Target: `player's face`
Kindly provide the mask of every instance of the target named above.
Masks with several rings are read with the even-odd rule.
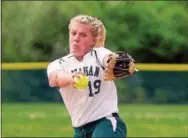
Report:
[[[95,43],[94,37],[92,36],[91,31],[90,25],[86,24],[76,23],[78,22],[72,22],[69,29],[69,43],[70,53],[74,55],[74,56],[78,58],[82,58],[87,52],[91,50]]]

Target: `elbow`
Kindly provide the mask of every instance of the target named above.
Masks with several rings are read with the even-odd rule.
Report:
[[[49,79],[48,83],[49,81],[49,86],[51,87],[55,87],[59,84],[57,84],[57,79],[56,81],[55,76],[51,75],[49,78]]]

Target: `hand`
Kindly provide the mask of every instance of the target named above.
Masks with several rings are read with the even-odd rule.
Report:
[[[116,80],[121,79],[127,77],[133,74],[135,70],[135,66],[134,59],[127,53],[123,51],[118,51],[112,54],[109,54],[106,58],[105,56],[104,62],[105,62],[104,79],[106,81]]]
[[[82,75],[83,76],[84,75],[85,77],[85,74],[81,72],[78,72],[72,75],[73,78],[72,83],[72,84],[74,88],[76,88],[75,84],[76,86],[76,80],[75,82],[76,79],[74,78],[80,79]]]

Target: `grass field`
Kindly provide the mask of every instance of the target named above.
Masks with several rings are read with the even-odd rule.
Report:
[[[33,137],[39,136],[37,137],[71,137],[73,134],[73,130],[71,126],[71,122],[68,114],[63,104],[2,104],[2,136],[5,137],[16,137],[14,136],[20,137],[24,137],[28,136]],[[188,137],[188,105],[129,105],[119,105],[120,114],[121,118],[126,122],[128,129],[128,137],[137,137],[135,136],[149,137],[153,136],[160,137]]]

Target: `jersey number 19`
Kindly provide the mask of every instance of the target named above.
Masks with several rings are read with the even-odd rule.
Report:
[[[101,80],[95,80],[92,84],[90,80],[88,84],[89,88],[89,97],[92,97],[100,92],[100,90]]]

